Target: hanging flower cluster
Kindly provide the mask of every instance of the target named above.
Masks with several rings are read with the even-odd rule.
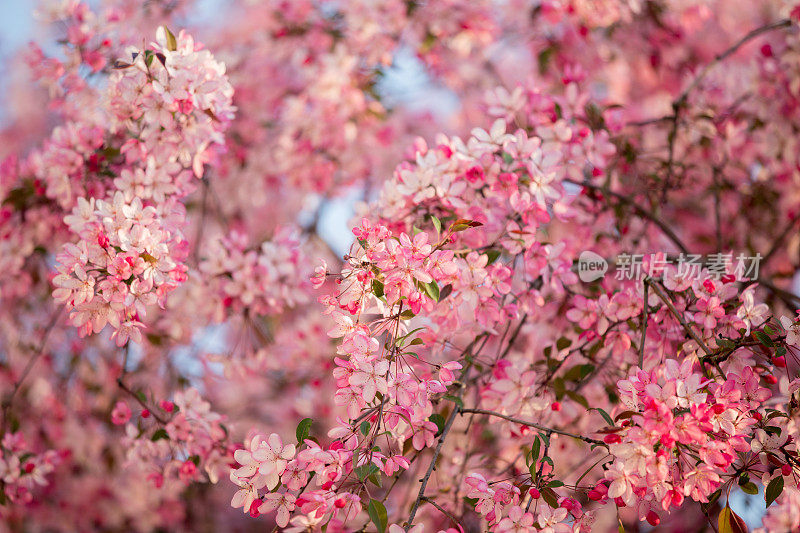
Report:
[[[223,423],[224,417],[210,410],[210,404],[203,400],[196,389],[188,389],[175,394],[174,401],[162,400],[152,412],[147,408],[141,410],[134,425],[131,409],[125,401],[119,401],[115,406],[111,416],[114,424],[125,425],[126,436],[123,440],[123,445],[126,449],[126,464],[131,468],[141,470],[157,489],[168,483],[177,483],[185,485],[205,479],[214,484],[227,470],[231,461],[231,448],[228,441],[228,433]]]
[[[112,167],[120,173],[104,197],[79,197],[71,215],[65,217],[65,223],[80,240],[77,244],[67,244],[60,255],[54,297],[68,306],[72,322],[83,335],[100,332],[107,324],[111,325],[117,343],[120,347],[130,339],[141,343],[142,320],[148,307],[157,301],[163,306],[167,293],[186,280],[188,247],[182,232],[185,221],[185,208],[178,200],[193,190],[194,176],[202,177],[204,165],[224,143],[222,134],[233,116],[232,89],[225,76],[225,67],[182,32],[176,37],[162,25],[151,48],[129,50],[132,63],[118,62],[108,87],[109,109],[114,124],[107,133],[110,139],[124,141],[118,147],[112,144],[104,149],[119,159]],[[81,169],[83,158],[76,155],[76,166]],[[61,195],[61,201],[69,204],[72,197]],[[95,150],[104,144],[101,137],[94,145]]]

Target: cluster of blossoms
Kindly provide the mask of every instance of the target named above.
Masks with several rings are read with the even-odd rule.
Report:
[[[225,65],[217,61],[188,35],[181,31],[176,38],[163,26],[158,29],[156,42],[146,49],[128,49],[132,63],[118,62],[116,71],[111,77],[108,92],[110,114],[114,118],[112,133],[129,137],[120,149],[131,169],[124,169],[114,181],[115,187],[127,195],[159,203],[172,196],[185,197],[193,188],[192,172],[198,179],[203,176],[205,164],[216,155],[215,147],[224,146],[224,133],[233,117],[232,95],[233,89],[225,75]]]
[[[735,509],[744,492],[765,511],[763,531],[779,533],[798,529],[800,302],[790,282],[800,267],[797,125],[800,88],[798,8],[795,0],[456,0],[248,1],[224,3],[225,13],[196,31],[224,65],[182,31],[175,36],[164,27],[195,22],[206,10],[195,0],[129,2],[122,0],[42,0],[39,17],[52,24],[60,46],[33,45],[8,66],[0,150],[0,389],[2,438],[0,519],[12,530],[244,530],[276,524],[285,531],[501,531],[557,533],[638,529],[642,518],[671,530],[695,530],[716,519],[720,533],[742,528]],[[583,250],[609,258],[646,251],[659,260],[643,265],[644,279],[578,278]],[[761,272],[748,282],[735,267],[686,273],[662,264],[683,254],[761,253]],[[328,206],[361,193],[354,243],[343,259],[332,239]],[[409,69],[421,71],[422,90],[395,80]],[[19,85],[28,73],[42,90]],[[202,486],[228,474],[232,483]],[[316,256],[326,261],[308,280]],[[302,237],[286,228],[304,225]]]
[[[67,244],[58,258],[55,298],[68,306],[72,322],[83,335],[97,333],[110,323],[118,346],[124,345],[130,338],[141,343],[141,330],[147,307],[158,301],[163,306],[167,293],[186,280],[188,245],[182,234],[186,209],[178,200],[192,191],[194,176],[202,177],[204,165],[224,143],[222,135],[233,115],[232,88],[226,79],[224,66],[182,32],[176,37],[163,26],[157,31],[157,42],[145,50],[130,50],[132,63],[119,62],[108,88],[109,112],[113,120],[107,136],[122,145],[111,144],[104,149],[118,160],[112,165],[118,176],[110,186],[87,198],[80,195],[71,214],[63,220],[79,239],[78,244]],[[47,181],[47,193],[66,206],[72,204],[74,173],[57,168],[49,171],[64,177],[66,185],[52,192],[53,183]],[[93,128],[94,142],[82,151],[97,150],[103,143],[102,131]],[[86,155],[74,151],[75,167],[81,170]]]
[[[619,505],[636,505],[639,516],[655,525],[660,521],[658,514],[682,506],[685,497],[706,503],[724,482],[731,466],[739,458],[737,452],[748,452],[751,448],[748,439],[757,420],[752,411],[771,395],[769,390],[759,386],[758,377],[748,368],[740,375],[729,373],[724,384],[713,381],[694,371],[696,361],[688,357],[681,362],[671,359],[649,372],[638,370],[618,384],[621,403],[627,410],[617,414],[617,420],[626,419],[619,427],[610,428],[605,439],[614,461],[608,466],[603,483],[597,486],[591,496],[598,500],[611,497]]]
[[[34,494],[37,489],[48,485],[47,476],[60,461],[61,457],[57,451],[49,450],[43,453],[32,453],[23,435],[19,433],[6,433],[0,444],[0,480],[2,484],[0,491],[0,497],[4,504],[8,502],[22,504],[33,502]]]
[[[436,365],[419,375],[414,372],[417,356],[412,347],[425,342],[413,339],[415,330],[406,330],[399,317],[419,315],[423,308],[430,309],[442,296],[439,286],[449,286],[458,271],[452,251],[440,250],[440,245],[429,245],[427,233],[419,233],[412,238],[405,232],[395,236],[384,226],[371,224],[365,220],[353,231],[359,243],[349,254],[348,264],[337,283],[340,288],[334,296],[322,298],[337,325],[327,334],[334,338],[341,338],[334,373],[338,388],[335,398],[336,403],[345,407],[350,418],[355,420],[366,406],[381,411],[383,425],[398,437],[413,438],[413,447],[418,450],[432,444],[436,426],[427,419],[432,413],[431,395],[445,392],[455,379],[454,372],[462,367],[460,362],[451,361]],[[358,317],[378,312],[385,317],[369,324],[359,323]],[[378,339],[384,333],[388,333],[391,348],[382,347]]]
[[[412,239],[406,232],[393,237],[388,228],[365,221],[353,231],[359,243],[351,252],[336,293],[322,298],[337,325],[327,334],[340,340],[334,373],[338,389],[333,399],[355,420],[366,407],[373,415],[354,425],[342,419],[328,434],[336,440],[325,450],[312,440],[305,440],[306,447],[295,456],[294,445],[284,445],[275,433],[266,440],[259,436],[253,437],[247,450],[234,455],[241,467],[231,472],[231,479],[242,487],[233,499],[233,505],[255,514],[278,509],[277,520],[282,527],[289,522],[289,513],[297,507],[315,523],[337,520],[343,524],[353,519],[362,509],[360,480],[382,473],[389,476],[409,467],[409,460],[398,452],[406,441],[417,451],[433,444],[437,426],[429,419],[433,411],[431,397],[444,392],[455,380],[455,373],[462,365],[452,361],[439,365],[423,374],[415,373],[417,355],[409,350],[423,342],[400,325],[399,316],[412,316],[431,306],[442,296],[438,288],[452,280],[457,269],[453,262],[453,254],[430,244],[426,233],[419,233]],[[369,325],[357,323],[358,316],[378,312],[386,317]],[[290,491],[304,490],[308,473],[314,473],[317,489],[295,496]],[[385,452],[375,446],[378,434],[390,435],[393,442]],[[377,338],[386,332],[391,336],[392,349],[382,349]],[[314,283],[321,285],[328,273],[323,265],[315,276]],[[259,489],[273,490],[280,485],[286,492],[272,492],[261,497]]]
[[[204,254],[208,257],[200,263],[199,270],[213,287],[211,291],[217,293],[218,303],[216,314],[220,319],[225,316],[225,309],[237,314],[247,310],[254,315],[276,315],[287,309],[296,307],[306,302],[306,295],[302,288],[303,284],[307,284],[309,266],[307,258],[301,252],[299,238],[293,228],[278,228],[270,240],[262,243],[260,247],[254,249],[249,247],[246,234],[234,232],[213,244]]]
[[[187,485],[200,480],[207,480],[214,484],[226,472],[231,462],[232,447],[229,443],[228,432],[223,423],[225,418],[210,409],[210,404],[203,400],[195,388],[175,393],[174,401],[162,400],[154,411],[144,408],[136,419],[136,424],[132,420],[132,410],[125,401],[118,401],[112,413],[113,424],[125,425],[126,436],[123,440],[123,445],[126,449],[126,464],[128,468],[141,470],[155,487],[160,489],[165,483]]]
[[[477,473],[471,473],[466,476],[464,481],[466,497],[475,499],[475,510],[486,518],[487,522],[493,531],[508,533],[539,531],[547,533],[577,533],[590,531],[594,521],[594,513],[585,511],[577,500],[565,497],[553,502],[543,502],[537,506],[535,512],[529,512],[530,505],[522,505],[520,488],[506,481],[495,482],[490,485],[484,477]],[[540,498],[541,494],[537,488],[530,488],[531,501]]]
[[[162,305],[167,293],[186,278],[186,268],[181,262],[186,256],[186,243],[180,231],[180,225],[183,215],[180,204],[173,204],[175,211],[166,219],[160,218],[154,206],[144,207],[139,197],[127,203],[122,192],[117,191],[111,201],[80,198],[74,212],[64,220],[73,232],[81,238],[78,244],[67,244],[58,256],[58,274],[53,281],[57,288],[52,295],[56,300],[66,304],[71,311],[70,318],[82,336],[99,332],[109,323],[114,330],[112,335],[120,347],[130,339],[141,343],[141,319],[145,317],[147,307],[160,300]]]

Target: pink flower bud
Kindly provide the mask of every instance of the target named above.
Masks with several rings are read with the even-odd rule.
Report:
[[[116,425],[122,425],[129,421],[132,415],[132,411],[125,401],[118,401],[115,406],[111,414],[111,418],[112,422]]]

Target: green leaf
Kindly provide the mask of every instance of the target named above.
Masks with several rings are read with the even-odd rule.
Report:
[[[556,50],[555,46],[549,46],[540,52],[537,57],[537,63],[539,74],[545,74],[548,68],[551,58]]]
[[[549,444],[550,440],[548,435],[544,433],[539,433],[539,437],[541,438],[545,445],[545,447],[549,447]]]
[[[412,339],[408,345],[408,346],[419,345],[425,344],[424,343],[424,341],[422,339],[418,338],[414,338],[413,341]]]
[[[430,215],[431,221],[437,233],[437,235],[441,234],[441,226],[442,228],[441,222],[438,217],[434,215]]]
[[[767,485],[765,493],[766,507],[768,507],[782,494],[784,487],[784,478],[780,475],[774,479]]]
[[[749,481],[740,486],[741,490],[746,493],[751,495],[755,495],[758,494],[758,489],[756,485],[751,481]]]
[[[726,504],[725,508],[720,512],[718,521],[719,527],[719,533],[747,533],[747,526],[741,517],[740,517]]]
[[[463,401],[460,397],[453,395],[446,395],[442,398],[453,402],[460,408],[464,407]]]
[[[164,428],[159,428],[159,429],[155,431],[150,440],[154,442],[162,439],[166,439],[169,440],[169,436],[167,432]]]
[[[375,296],[379,298],[384,296],[384,284],[380,281],[376,279],[373,279],[372,284],[372,291]]]
[[[535,465],[538,460],[539,455],[541,446],[541,442],[538,435],[534,440],[532,445],[530,457],[531,457],[531,464]]]
[[[367,479],[372,483],[377,486],[377,487],[382,488],[382,476],[376,473],[373,473],[369,475]]]
[[[548,486],[552,488],[556,488],[564,486],[564,482],[559,480],[553,480],[548,483]]]
[[[446,422],[445,418],[439,413],[433,413],[429,418],[430,421],[435,423],[438,429],[437,434],[440,434],[444,429]]]
[[[610,416],[606,411],[601,408],[593,408],[597,411],[598,411],[603,418],[609,426],[613,426],[615,425],[612,418]]]
[[[199,466],[200,462],[200,456],[196,454],[189,457],[188,460],[192,461],[196,466]]]
[[[363,481],[368,477],[369,473],[369,464],[365,465],[357,466],[354,470],[359,480]]]
[[[487,255],[488,259],[487,265],[491,265],[492,264],[499,258],[501,254],[500,250],[494,249],[490,249],[486,251],[485,255]]]
[[[565,392],[568,397],[582,406],[587,409],[589,409],[589,404],[587,399],[583,396],[576,392],[572,390],[566,390]]]
[[[296,436],[298,444],[302,444],[307,437],[308,437],[313,420],[310,418],[305,418],[300,421],[296,429]]]
[[[542,497],[548,505],[555,509],[559,508],[558,507],[558,495],[549,487],[543,487],[540,491]]]
[[[360,429],[361,433],[365,436],[369,433],[370,425],[369,421],[364,420],[360,425]]]
[[[763,345],[768,347],[772,347],[773,343],[769,336],[763,332],[759,331],[754,331],[753,336]]]
[[[556,342],[556,346],[559,351],[563,350],[570,346],[572,342],[571,340],[565,337],[560,337]]]
[[[440,295],[440,290],[435,280],[428,283],[422,284],[425,291],[434,301],[438,302]]]
[[[177,42],[176,38],[172,32],[165,26],[164,27],[166,38],[166,42],[168,51],[177,51]]]
[[[384,504],[377,500],[371,499],[367,507],[367,510],[370,518],[376,526],[378,531],[382,533],[385,531],[388,524],[388,516]]]
[[[719,533],[733,533],[733,530],[731,526],[731,515],[732,511],[727,504],[724,509],[720,513],[718,519],[718,527]]]
[[[589,375],[595,369],[594,365],[588,363],[577,365],[572,367],[564,374],[563,379],[567,381],[579,381]]]

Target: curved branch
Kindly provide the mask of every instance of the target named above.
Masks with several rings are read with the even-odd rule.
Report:
[[[469,413],[482,414],[504,419],[508,421],[545,431],[577,439],[588,443],[603,446],[607,445],[599,440],[554,428],[547,427],[534,422],[527,421],[492,411],[478,408],[463,408],[459,410],[462,414]]]

